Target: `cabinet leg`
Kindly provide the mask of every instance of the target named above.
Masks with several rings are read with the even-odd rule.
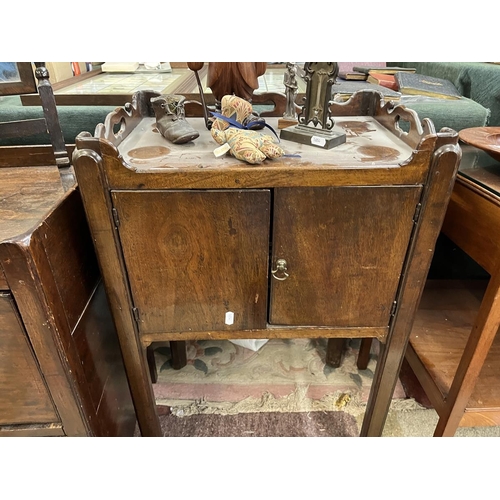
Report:
[[[340,366],[343,357],[345,346],[345,339],[341,338],[330,338],[328,340],[326,356],[326,364],[332,367],[336,368]]]
[[[158,416],[156,410],[156,402],[152,386],[151,373],[148,364],[148,355],[147,348],[138,349],[136,348],[129,348],[128,344],[123,350],[125,366],[140,429],[142,437],[162,437],[162,432]]]
[[[187,362],[186,343],[185,341],[170,341],[170,346],[172,357],[172,367],[177,370],[182,368],[186,366]]]
[[[379,357],[377,363],[376,368],[360,435],[370,437],[381,436],[396,384],[406,348],[406,344],[400,341],[399,332],[392,338],[392,345],[381,344]]]
[[[373,339],[371,338],[365,338],[361,340],[360,350],[359,350],[357,362],[357,366],[359,370],[366,370],[369,362],[371,347]]]
[[[158,373],[157,373],[155,357],[154,356],[154,351],[153,344],[151,344],[147,347],[146,352],[146,354],[149,371],[150,373],[151,381],[153,384],[157,382]]]

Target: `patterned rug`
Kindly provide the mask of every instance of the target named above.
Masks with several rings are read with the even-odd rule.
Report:
[[[164,437],[355,437],[359,435],[358,426],[355,417],[343,411],[329,412],[322,411],[285,413],[275,412],[242,413],[232,415],[210,414],[202,414],[192,415],[181,418],[171,414],[166,406],[160,406],[158,410],[160,423]]]
[[[332,368],[325,364],[327,339],[296,339],[290,340],[272,339],[256,352],[228,341],[187,341],[187,366],[180,370],[173,370],[170,361],[170,348],[166,346],[156,347],[155,354],[158,372],[158,382],[153,386],[157,404],[170,407],[173,415],[184,416],[203,414],[233,415],[243,413],[268,412],[279,412],[344,411],[362,419],[369,393],[377,360],[378,343],[374,342],[367,370],[358,370],[356,364],[360,340],[348,340],[344,358],[339,368]],[[398,383],[394,395],[393,406],[410,409],[421,408],[415,401],[407,399],[402,386]]]
[[[155,348],[155,356],[158,372],[158,382],[153,386],[164,436],[225,436],[237,431],[239,436],[258,435],[254,432],[267,432],[272,436],[291,435],[343,436],[359,434],[377,361],[379,344],[374,340],[367,370],[358,370],[356,364],[360,340],[349,340],[340,368],[333,369],[325,364],[327,340],[321,339],[300,339],[290,340],[272,339],[256,351],[225,341],[197,341],[187,342],[188,365],[179,371],[171,367],[169,344]],[[407,396],[402,385],[398,381],[383,433],[387,437],[431,437],[439,419],[435,410],[423,406]],[[465,437],[500,437],[500,427],[472,428],[459,428],[454,435]],[[268,431],[262,430],[262,426],[269,426]],[[299,414],[288,417],[283,414]]]

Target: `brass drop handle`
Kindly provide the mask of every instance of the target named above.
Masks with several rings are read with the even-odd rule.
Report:
[[[285,259],[278,259],[276,262],[276,269],[270,271],[275,279],[282,281],[286,280],[289,276],[290,275],[286,272],[287,270],[287,263]]]

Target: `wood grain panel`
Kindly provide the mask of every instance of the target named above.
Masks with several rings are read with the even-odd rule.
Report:
[[[60,208],[52,213],[36,234],[41,240],[51,271],[68,324],[69,332],[73,331],[93,292],[99,280],[100,275],[97,261],[80,195],[78,190],[62,200]]]
[[[0,425],[15,424],[56,423],[59,419],[56,414],[51,400],[17,313],[10,294],[0,293],[0,381]]]
[[[99,270],[79,192],[74,189],[33,233],[31,240],[31,250],[43,288],[45,296],[50,305],[50,312],[53,316],[59,340],[68,368],[69,380],[79,398],[79,405],[89,424],[89,433],[100,436],[133,435],[135,420],[131,422],[130,409],[131,401],[127,382],[124,378],[124,367],[120,363],[121,353],[102,287],[98,288]],[[127,429],[121,429],[123,421],[130,421]]]
[[[96,420],[94,425],[99,436],[132,436],[135,429],[136,419],[120,348],[102,282],[93,295],[73,334],[75,345],[79,355],[85,378],[85,384],[89,390]]]
[[[500,426],[500,410],[494,411],[482,411],[475,409],[470,411],[470,412],[466,410],[462,416],[458,427],[481,427],[496,426]]]
[[[2,177],[0,185],[0,219],[2,223],[0,227],[0,242],[20,235],[30,230],[39,223],[49,213],[64,194],[59,172],[57,167],[11,168],[1,168]]]
[[[266,324],[270,191],[187,191],[113,192],[113,201],[118,213],[120,238],[135,306],[139,311],[139,332],[144,333],[179,331],[236,330],[265,328]],[[234,313],[233,324],[226,317],[226,313]]]
[[[346,187],[342,188],[275,189],[275,200],[272,266],[279,259],[286,259],[290,277],[283,281],[271,280],[271,301],[270,322],[274,324],[295,325],[324,325],[373,327],[388,325],[392,304],[394,300],[413,224],[413,218],[421,191],[419,187]]]
[[[362,327],[358,328],[342,327],[319,327],[315,326],[303,327],[285,327],[273,325],[267,325],[267,329],[251,330],[213,331],[200,331],[166,332],[141,335],[141,341],[145,347],[154,342],[159,342],[167,340],[199,340],[203,339],[212,340],[216,339],[225,340],[229,338],[234,339],[265,339],[280,338],[284,339],[305,338],[376,338],[382,342],[385,341],[388,331],[388,327]]]
[[[24,239],[23,243],[30,242],[29,247],[15,242],[0,244],[0,257],[21,317],[37,360],[58,414],[64,427],[66,435],[77,436],[87,435],[88,427],[81,414],[82,408],[75,391],[73,374],[68,364],[67,354],[62,351],[59,333],[63,331],[60,327],[65,321],[64,312],[58,302],[51,299],[58,294],[53,285],[53,278],[48,267],[43,261],[44,254],[39,238],[32,236]]]
[[[500,255],[498,241],[498,236],[500,232],[500,207],[497,200],[493,199],[485,190],[473,185],[470,181],[458,175],[443,224],[442,231],[447,236],[488,272],[491,273],[500,263]]]
[[[61,436],[65,436],[61,423],[53,423],[51,424],[38,424],[18,425],[0,426],[0,437],[38,437]]]
[[[17,145],[15,146],[0,146],[0,168],[26,167],[43,166],[47,168],[55,168],[56,162],[53,149],[51,145]],[[68,156],[70,158],[74,149],[74,145],[66,145]]]
[[[153,168],[146,172],[142,169],[132,170],[123,166],[120,160],[111,158],[104,168],[112,188],[118,189],[252,189],[274,187],[301,187],[346,186],[411,185],[424,183],[427,174],[422,165],[413,164],[402,167],[376,168],[340,168],[333,165],[317,165],[286,157],[282,160],[274,159],[271,168],[266,164],[260,165],[245,165],[240,161],[230,157],[219,160],[219,165],[211,165],[207,167],[205,163],[188,166],[183,164],[178,168]]]

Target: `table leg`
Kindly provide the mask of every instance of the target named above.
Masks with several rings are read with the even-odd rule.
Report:
[[[345,346],[345,339],[341,338],[330,338],[328,340],[326,356],[326,364],[334,368],[336,368],[340,366],[344,352]]]
[[[175,369],[180,369],[186,366],[187,362],[186,343],[185,341],[170,341],[170,346],[172,357],[172,367]]]
[[[150,344],[146,349],[146,354],[149,370],[151,381],[153,384],[157,382],[158,375],[157,371],[155,358],[154,353],[154,349],[153,344]]]
[[[360,350],[359,350],[357,362],[357,366],[359,370],[363,370],[367,369],[368,364],[370,355],[371,347],[373,339],[371,338],[365,338],[361,340]]]

